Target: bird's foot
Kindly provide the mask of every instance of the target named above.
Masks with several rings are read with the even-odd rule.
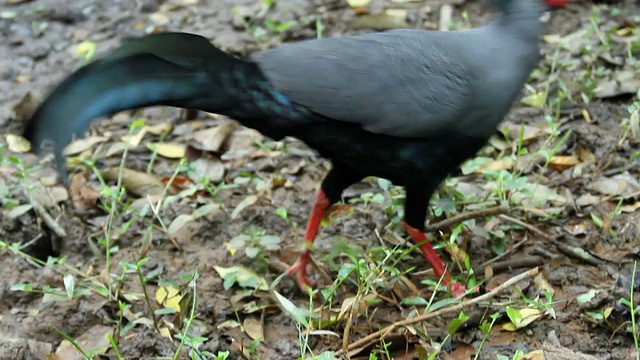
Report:
[[[452,282],[447,285],[448,290],[451,291],[454,297],[458,297],[462,295],[466,292],[466,288],[464,284],[461,284],[456,282]]]
[[[307,277],[307,266],[309,262],[309,254],[304,252],[298,259],[294,265],[287,271],[287,275],[291,276],[295,276],[295,280],[297,284],[303,293],[308,293],[309,289],[313,289],[312,284]]]

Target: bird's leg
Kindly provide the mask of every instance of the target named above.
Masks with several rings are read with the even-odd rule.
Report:
[[[331,205],[340,201],[342,193],[344,190],[360,178],[351,171],[347,171],[341,170],[335,166],[324,179],[320,188],[317,192],[313,207],[311,211],[305,234],[305,251],[288,271],[288,275],[295,275],[296,282],[302,291],[306,293],[306,288],[311,287],[311,283],[307,278],[307,266],[309,262],[312,247],[318,233],[320,225],[324,216],[329,209]]]
[[[317,192],[313,207],[310,216],[305,234],[305,252],[301,255],[293,266],[289,269],[287,274],[291,275],[295,274],[298,286],[304,291],[306,287],[311,287],[311,283],[307,278],[307,270],[306,268],[310,259],[311,249],[317,235],[324,214],[331,204],[324,191],[321,187]]]
[[[457,297],[465,292],[465,286],[455,282],[451,282],[451,275],[446,269],[444,263],[435,251],[424,232],[419,230],[405,222],[404,226],[412,239],[418,246],[426,260],[429,262],[433,269],[435,274],[438,278],[443,278],[442,282],[446,285],[448,289],[452,291],[453,295]]]
[[[426,217],[427,207],[431,192],[419,191],[407,187],[405,205],[405,219],[404,226],[412,239],[416,243],[426,259],[432,267],[436,276],[443,279],[442,282],[452,291],[453,295],[457,297],[465,292],[465,286],[451,281],[451,276],[441,259],[435,251],[429,241],[423,229]]]
[[[440,277],[445,276],[445,279],[442,281],[446,284],[449,283],[450,274],[447,270],[443,262],[434,250],[425,233],[413,227],[405,222],[403,225],[412,239],[416,243],[426,259],[430,264],[434,270],[435,276]]]

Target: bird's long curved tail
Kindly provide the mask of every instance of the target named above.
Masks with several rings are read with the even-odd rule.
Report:
[[[125,110],[157,105],[165,105],[186,108],[192,108],[221,113],[234,107],[238,101],[231,75],[245,72],[245,78],[256,68],[254,64],[236,58],[216,48],[206,39],[197,35],[182,33],[162,33],[131,40],[108,55],[81,68],[66,79],[47,97],[27,123],[24,136],[38,149],[45,140],[52,141],[56,159],[56,168],[63,180],[68,181],[62,152],[74,135],[82,135],[93,119]]]

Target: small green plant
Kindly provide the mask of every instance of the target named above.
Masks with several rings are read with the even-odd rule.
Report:
[[[640,306],[636,306],[634,298],[636,276],[637,262],[634,262],[633,270],[631,278],[631,282],[629,292],[629,298],[622,298],[619,300],[621,304],[627,307],[629,311],[631,319],[631,325],[626,328],[626,331],[632,335],[637,356],[640,356],[640,346],[638,337],[639,337],[637,322],[637,317],[640,312]]]
[[[475,360],[479,358],[481,351],[484,345],[490,334],[491,330],[500,314],[497,312],[490,315],[491,321],[483,320],[479,327],[483,335],[482,340],[475,354],[474,359]]]
[[[227,249],[234,251],[238,251],[244,249],[246,256],[253,259],[257,257],[262,251],[274,251],[280,249],[280,243],[281,241],[279,237],[271,235],[266,235],[266,230],[258,230],[251,226],[245,233],[236,236],[230,240]]]

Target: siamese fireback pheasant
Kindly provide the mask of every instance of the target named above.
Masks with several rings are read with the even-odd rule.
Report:
[[[539,38],[543,30],[539,18],[544,11],[565,5],[568,0],[491,0],[498,11],[496,19],[488,25],[467,30],[443,32],[406,29],[344,37],[317,39],[287,44],[255,54],[249,59],[236,58],[218,49],[202,36],[184,33],[159,33],[131,40],[104,57],[81,68],[64,80],[46,99],[28,122],[24,134],[37,148],[45,139],[53,142],[57,169],[63,179],[68,182],[62,151],[75,135],[82,135],[93,119],[125,110],[158,105],[195,109],[226,115],[276,141],[287,136],[298,138],[333,163],[317,193],[305,234],[310,249],[316,237],[323,215],[331,205],[340,201],[345,188],[368,176],[385,178],[406,189],[404,226],[438,276],[456,296],[466,289],[452,279],[424,233],[429,200],[442,181],[464,161],[471,157],[485,144],[509,111],[539,59]],[[310,254],[308,249],[289,270],[303,290],[308,284],[306,269]]]

